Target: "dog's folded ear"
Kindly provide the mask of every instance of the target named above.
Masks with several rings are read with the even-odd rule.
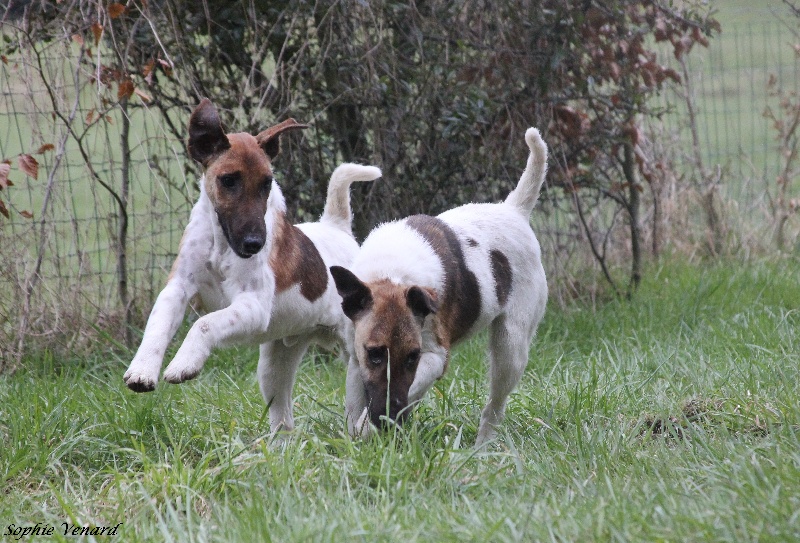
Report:
[[[356,320],[361,313],[372,307],[373,301],[372,295],[369,287],[362,282],[351,272],[345,268],[338,266],[331,266],[330,271],[339,293],[342,298],[342,309],[346,316],[352,320]]]
[[[203,98],[200,103],[194,110],[190,118],[189,127],[189,133],[188,150],[191,157],[206,167],[213,157],[231,147],[224,130],[217,110],[209,99]]]
[[[276,125],[266,129],[257,135],[256,139],[258,143],[267,155],[272,159],[280,153],[280,136],[283,132],[308,128],[310,125],[297,123],[293,118],[290,118]]]
[[[423,318],[432,313],[436,313],[438,309],[438,302],[435,293],[429,290],[416,286],[411,286],[406,292],[406,297],[407,303],[413,314]]]

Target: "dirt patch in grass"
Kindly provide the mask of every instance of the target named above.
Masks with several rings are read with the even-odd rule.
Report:
[[[674,439],[690,439],[692,430],[722,429],[734,433],[746,433],[758,435],[766,435],[776,425],[780,424],[778,411],[768,403],[759,403],[754,400],[745,404],[739,404],[726,399],[691,398],[684,402],[679,414],[662,416],[646,414],[639,421],[639,437],[664,437]]]

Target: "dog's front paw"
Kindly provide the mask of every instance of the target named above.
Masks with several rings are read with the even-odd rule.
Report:
[[[194,379],[200,373],[200,368],[192,365],[182,365],[180,364],[176,365],[174,361],[173,361],[164,372],[163,377],[165,381],[174,384],[178,384],[188,380]]]
[[[154,376],[149,372],[137,370],[133,368],[129,368],[124,375],[124,380],[128,388],[136,392],[149,392],[154,390],[157,382],[157,372]]]
[[[487,443],[496,439],[497,437],[497,430],[495,426],[484,421],[481,422],[478,433],[476,439],[475,447],[479,448],[483,446]]]
[[[350,426],[349,431],[350,436],[353,438],[369,439],[371,437],[377,432],[377,428],[372,424],[369,417],[368,408],[364,407],[363,411],[356,421]]]
[[[196,345],[189,345],[185,341],[178,352],[164,372],[163,376],[164,380],[170,383],[177,384],[193,379],[200,373],[209,353]]]

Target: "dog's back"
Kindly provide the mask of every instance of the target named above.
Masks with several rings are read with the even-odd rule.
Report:
[[[500,315],[508,311],[529,310],[535,315],[537,324],[544,312],[547,298],[546,276],[542,265],[540,245],[529,223],[529,216],[537,200],[545,175],[547,160],[547,149],[537,129],[529,128],[524,136],[530,152],[526,167],[517,185],[504,202],[493,204],[467,204],[447,211],[435,217],[418,215],[382,225],[371,232],[353,262],[352,271],[364,281],[387,279],[398,284],[427,286],[441,294],[439,302],[446,315],[442,317],[450,326],[449,343],[454,343],[485,327]],[[525,306],[517,309],[515,299]]]
[[[527,218],[508,209],[509,205],[505,202],[497,204],[470,204],[447,211],[437,217],[452,229],[461,242],[467,267],[475,275],[480,286],[480,307],[472,331],[483,329],[501,314],[519,311],[529,311],[537,315],[533,320],[538,323],[544,313],[547,297],[547,284],[541,257],[540,245],[530,226]],[[468,299],[464,303],[474,307],[476,303]]]

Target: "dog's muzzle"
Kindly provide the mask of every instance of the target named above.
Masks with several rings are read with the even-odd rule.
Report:
[[[370,404],[370,418],[373,425],[382,430],[387,429],[393,425],[401,425],[408,417],[412,407],[407,405],[399,399],[390,400],[387,411],[387,408],[385,400],[375,408]]]
[[[240,257],[248,258],[258,253],[265,245],[265,239],[255,234],[251,234],[245,236],[241,244],[241,253],[237,252]]]

